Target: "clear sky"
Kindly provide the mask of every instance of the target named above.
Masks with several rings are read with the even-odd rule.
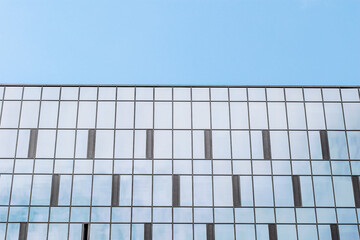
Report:
[[[49,84],[167,84],[218,85],[360,85],[360,0],[95,0],[0,0],[0,83]]]

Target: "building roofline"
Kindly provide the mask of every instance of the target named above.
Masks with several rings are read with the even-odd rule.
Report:
[[[0,87],[161,87],[159,88],[166,87],[176,87],[199,88],[255,88],[360,88],[360,85],[356,86],[356,85],[302,85],[171,85],[167,84],[162,85],[136,84],[0,84]]]

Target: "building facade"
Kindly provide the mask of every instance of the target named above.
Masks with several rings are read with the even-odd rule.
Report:
[[[0,86],[0,239],[13,240],[90,240],[106,239],[137,240],[353,240],[359,239],[360,201],[360,104],[358,87],[240,87],[132,86]]]

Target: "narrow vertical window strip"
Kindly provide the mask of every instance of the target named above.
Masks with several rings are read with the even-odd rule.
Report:
[[[154,140],[154,131],[150,129],[146,130],[146,158],[149,159],[153,159]]]
[[[212,135],[210,130],[204,130],[204,137],[205,159],[212,159]]]
[[[28,223],[22,222],[21,224],[20,222],[19,236],[19,240],[27,240],[28,227]]]
[[[94,129],[89,129],[88,134],[88,139],[87,154],[87,158],[90,159],[94,158],[95,154],[96,134],[96,130]]]
[[[331,235],[331,239],[334,240],[340,240],[340,238],[338,226],[337,224],[332,224],[330,225]]]
[[[84,223],[82,226],[82,235],[81,239],[84,240],[88,240],[89,238],[89,225],[88,223]]]
[[[360,208],[360,191],[359,176],[352,176],[352,183],[354,196],[355,206],[356,208]]]
[[[112,206],[119,206],[119,197],[120,181],[120,175],[113,175],[112,180],[112,195],[111,202]]]
[[[152,224],[150,223],[145,223],[144,226],[144,240],[152,240]]]
[[[330,160],[329,145],[328,139],[328,135],[326,130],[321,130],[320,133],[321,146],[322,152],[322,156],[324,160]]]
[[[173,175],[172,180],[172,202],[174,207],[176,207],[180,206],[180,176],[178,175]]]
[[[295,175],[293,176],[292,177],[293,194],[294,202],[294,206],[297,207],[302,207],[302,199],[301,190],[300,177],[296,175]]]
[[[238,175],[234,175],[233,177],[232,175],[233,194],[233,203],[234,207],[241,207],[241,200],[240,183],[240,177]]]
[[[37,141],[38,137],[38,130],[36,129],[31,129],[30,134],[29,144],[28,153],[28,158],[35,158],[36,154]]]
[[[269,224],[268,226],[269,236],[269,240],[277,240],[277,229],[276,224]]]
[[[215,240],[215,235],[214,224],[206,224],[206,230],[207,238],[205,239],[210,240]]]
[[[271,159],[271,147],[270,138],[270,134],[268,130],[263,130],[262,133],[263,147],[263,151],[264,159]]]
[[[51,188],[50,205],[52,206],[58,206],[59,193],[60,179],[60,175],[56,174],[55,173],[52,177],[52,184]]]

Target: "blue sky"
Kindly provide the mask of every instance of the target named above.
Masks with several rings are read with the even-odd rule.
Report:
[[[0,0],[0,83],[45,84],[155,84],[230,85],[360,85],[360,0],[177,0]]]

